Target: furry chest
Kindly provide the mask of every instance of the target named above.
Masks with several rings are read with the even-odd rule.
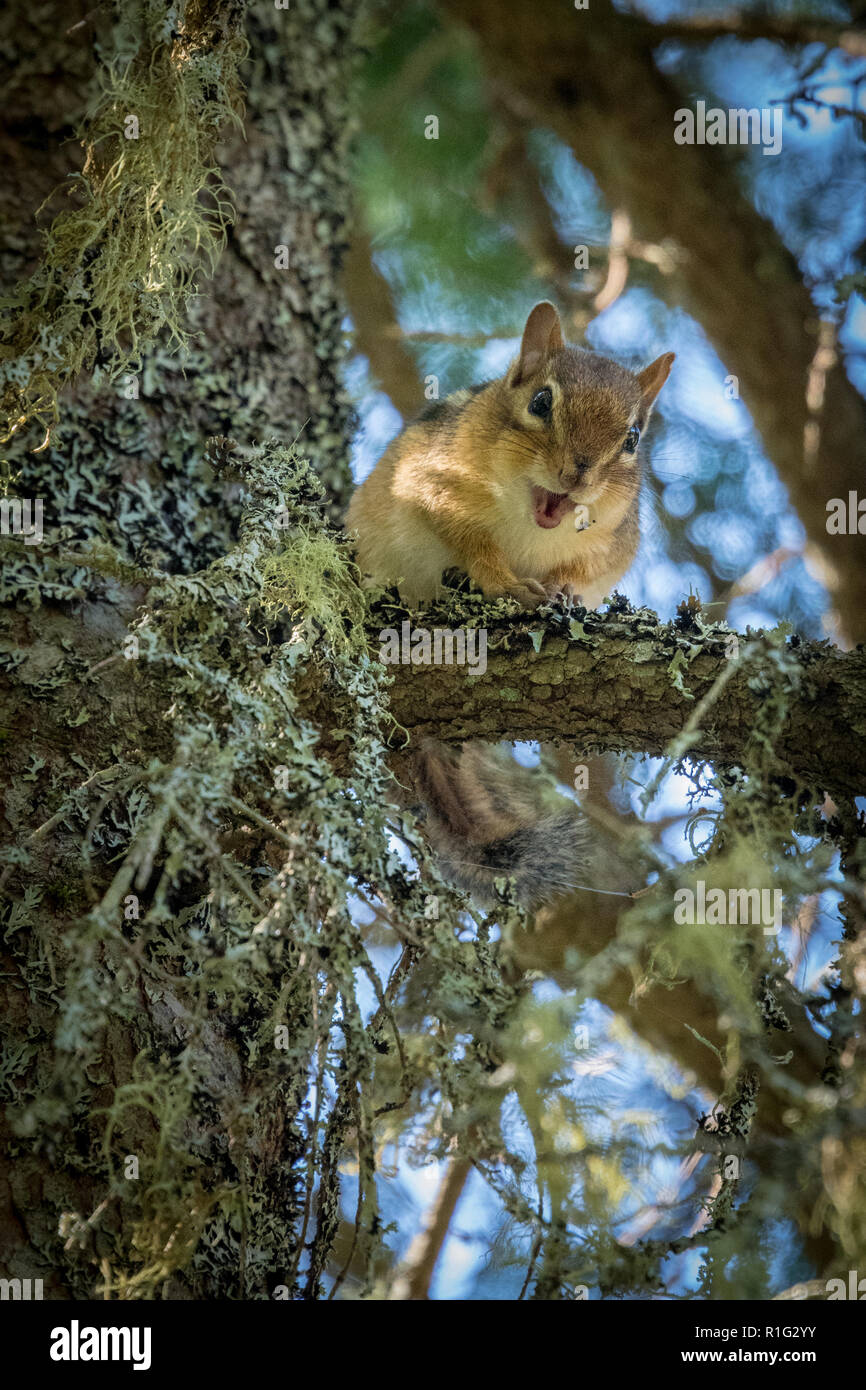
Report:
[[[512,571],[521,578],[543,579],[554,569],[565,566],[593,567],[594,552],[599,551],[598,543],[592,535],[592,527],[582,532],[575,529],[573,516],[569,515],[555,529],[545,530],[531,522],[502,528],[495,537],[503,552]]]

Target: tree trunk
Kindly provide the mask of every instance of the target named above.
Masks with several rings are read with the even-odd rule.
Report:
[[[130,629],[159,576],[194,574],[232,550],[242,523],[240,485],[219,475],[205,453],[207,437],[230,433],[246,446],[268,435],[300,440],[339,507],[348,483],[349,406],[340,378],[344,349],[337,278],[346,242],[352,75],[358,58],[356,4],[293,0],[290,10],[265,9],[249,16],[245,134],[226,135],[217,153],[233,184],[238,213],[213,279],[188,309],[193,344],[182,360],[164,336],[146,344],[140,368],[118,381],[86,375],[61,397],[59,421],[45,450],[38,422],[15,435],[10,465],[15,497],[44,499],[44,545],[5,539],[3,636],[6,887],[3,1011],[6,1031],[2,1268],[11,1277],[43,1277],[47,1298],[95,1297],[98,1285],[125,1296],[207,1297],[260,1295],[291,1275],[306,1143],[297,1119],[306,1083],[290,1070],[256,1090],[249,1068],[250,1046],[225,1002],[201,1020],[183,980],[196,948],[140,931],[166,856],[161,840],[171,819],[153,793],[165,769],[190,763],[169,708],[172,673],[131,658]],[[75,160],[68,137],[93,91],[92,14],[44,3],[7,16],[7,50],[13,65],[2,214],[10,231],[7,285],[38,263],[33,212]],[[99,40],[141,65],[156,52],[145,4]],[[213,24],[209,56],[227,72],[226,35],[237,31],[238,9],[187,10],[182,36]],[[203,867],[185,863],[168,889],[161,916],[183,920],[209,887]],[[118,884],[117,859],[139,831],[150,840],[134,871]],[[178,147],[156,151],[157,168],[169,170]],[[30,131],[45,139],[46,157],[34,160]],[[148,107],[140,108],[140,143],[149,139]],[[179,1088],[194,1090],[195,1105],[184,1108]],[[207,1223],[209,1241],[193,1252]],[[179,653],[190,644],[176,631]]]

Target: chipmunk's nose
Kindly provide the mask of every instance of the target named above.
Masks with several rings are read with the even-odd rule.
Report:
[[[560,475],[565,486],[569,490],[581,484],[584,480],[591,466],[591,461],[587,455],[579,454],[574,456],[571,467],[563,467]]]

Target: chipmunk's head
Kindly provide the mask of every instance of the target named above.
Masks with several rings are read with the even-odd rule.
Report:
[[[591,517],[616,522],[634,502],[640,487],[639,441],[649,419],[653,404],[670,371],[675,354],[665,353],[637,374],[598,354],[566,346],[557,309],[547,300],[535,305],[526,322],[519,356],[504,380],[509,423],[505,435],[509,466],[529,480],[528,504],[537,527],[553,529],[578,506],[584,506]]]

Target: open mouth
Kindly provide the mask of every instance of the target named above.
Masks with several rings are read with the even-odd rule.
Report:
[[[557,527],[565,515],[573,511],[576,504],[572,501],[567,493],[562,494],[551,492],[541,486],[532,486],[532,502],[534,519],[537,525],[545,529],[551,529]]]

